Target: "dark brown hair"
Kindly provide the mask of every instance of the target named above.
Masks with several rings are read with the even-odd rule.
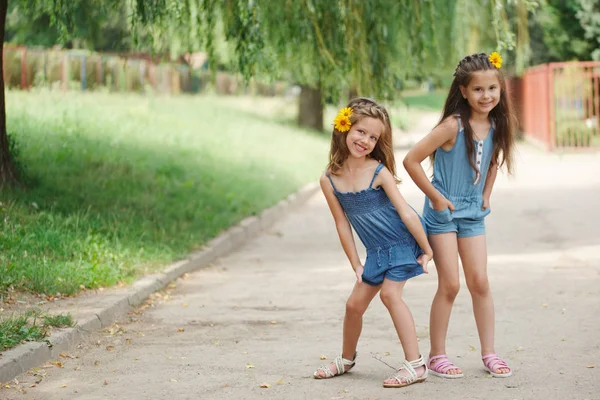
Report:
[[[495,70],[500,84],[501,93],[498,105],[490,111],[489,116],[494,125],[492,164],[499,168],[505,164],[508,172],[513,173],[513,153],[515,141],[514,136],[516,124],[516,118],[509,98],[506,92],[506,83],[503,73],[490,62],[487,54],[479,53],[467,56],[461,60],[456,68],[451,86],[444,107],[442,116],[438,125],[450,116],[459,115],[463,126],[468,160],[475,171],[475,149],[472,139],[474,135],[469,122],[471,114],[471,108],[467,100],[463,98],[460,87],[467,87],[472,78],[472,74],[478,71]],[[435,152],[431,156],[432,162],[435,157]]]

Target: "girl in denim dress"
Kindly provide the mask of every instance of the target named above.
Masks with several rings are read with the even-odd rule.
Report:
[[[347,303],[343,329],[343,352],[330,364],[317,369],[314,374],[316,379],[329,378],[343,374],[355,365],[357,343],[362,329],[362,317],[374,297],[378,292],[391,317],[403,347],[405,358],[401,367],[394,376],[383,382],[384,387],[401,387],[426,380],[427,367],[418,347],[418,342],[413,318],[402,298],[402,291],[407,280],[426,272],[427,263],[432,258],[432,251],[428,242],[423,222],[415,211],[404,200],[397,187],[390,120],[386,109],[370,99],[358,98],[353,100],[339,113],[334,122],[329,165],[325,174],[321,177],[320,184],[334,219],[342,246],[355,272],[357,280]],[[368,253],[364,266],[359,258],[352,232],[353,227]]]
[[[498,53],[481,53],[465,57],[457,66],[440,123],[405,156],[404,165],[410,176],[426,196],[423,217],[426,222],[438,277],[438,289],[433,301],[430,318],[430,334],[431,346],[428,367],[433,375],[445,378],[459,378],[463,376],[462,370],[451,362],[446,355],[445,342],[452,306],[459,289],[458,255],[460,255],[468,288],[471,294],[475,318],[480,340],[482,360],[486,371],[495,377],[508,377],[513,373],[505,361],[496,354],[494,348],[494,307],[487,276],[487,252],[484,219],[490,212],[490,197],[499,167],[506,165],[508,172],[512,172],[512,158],[514,142],[514,117],[506,91],[506,84],[500,68],[502,59]],[[429,156],[433,162],[433,178],[430,182],[420,163]]]

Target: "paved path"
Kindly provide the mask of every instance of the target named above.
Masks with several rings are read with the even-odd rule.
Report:
[[[489,270],[497,311],[497,351],[511,362],[516,374],[510,379],[487,378],[479,358],[479,346],[468,293],[463,283],[452,317],[447,351],[465,371],[465,379],[450,382],[431,376],[425,383],[402,389],[383,389],[380,383],[392,370],[374,357],[396,366],[403,356],[389,316],[377,297],[366,314],[356,369],[347,375],[327,381],[312,380],[313,369],[322,364],[321,355],[331,361],[341,348],[341,324],[346,300],[353,284],[353,275],[336,236],[334,224],[321,193],[269,230],[215,265],[177,281],[168,291],[155,295],[147,307],[109,330],[94,334],[86,343],[60,360],[62,368],[50,365],[20,377],[18,388],[0,390],[1,399],[270,399],[495,399],[600,399],[600,158],[599,154],[549,155],[520,144],[516,178],[500,176],[492,198],[492,212],[488,220]],[[428,312],[436,285],[435,268],[430,275],[416,278],[407,285],[406,300],[414,314],[423,354],[428,354]],[[401,190],[418,211],[422,208],[423,197],[403,172]],[[404,154],[402,149],[397,158],[399,166]]]

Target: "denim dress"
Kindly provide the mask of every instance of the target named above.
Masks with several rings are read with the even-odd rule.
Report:
[[[454,146],[447,151],[440,147],[435,151],[434,172],[431,184],[445,197],[453,203],[455,209],[453,213],[448,209],[438,211],[433,209],[433,205],[430,199],[426,197],[423,213],[423,217],[427,225],[429,234],[456,232],[459,238],[479,235],[485,233],[484,217],[490,213],[491,209],[482,210],[483,201],[482,196],[483,190],[492,158],[494,127],[493,123],[487,136],[483,141],[465,137],[464,128],[459,118],[458,120],[458,131]],[[472,168],[466,153],[466,140],[473,140],[475,151],[475,163],[477,171]]]
[[[374,188],[372,186],[375,179],[383,167],[383,164],[378,164],[368,189],[357,192],[338,192],[328,173],[327,175],[334,190],[335,195],[342,207],[348,220],[365,247],[367,252],[362,278],[365,283],[375,286],[380,285],[385,278],[395,281],[403,281],[424,273],[421,265],[417,263],[417,259],[423,252],[404,223],[382,187]],[[425,230],[425,221],[420,220]]]

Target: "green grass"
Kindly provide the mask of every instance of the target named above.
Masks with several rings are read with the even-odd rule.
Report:
[[[81,289],[109,286],[155,270],[197,248],[223,230],[247,216],[256,214],[318,177],[326,163],[329,139],[325,136],[272,122],[268,119],[235,110],[210,97],[148,97],[102,94],[41,92],[7,92],[8,130],[17,142],[18,163],[25,168],[26,187],[2,193],[0,237],[0,289],[10,287],[38,292],[72,294]]]
[[[438,111],[441,113],[448,93],[447,90],[437,90],[431,93],[427,93],[419,90],[419,91],[404,92],[401,96],[401,101],[410,109],[414,109],[428,111]]]
[[[4,351],[27,341],[36,341],[43,340],[49,333],[50,327],[58,327],[60,328],[73,326],[73,321],[70,314],[52,315],[44,315],[35,311],[29,311],[20,315],[12,317],[5,317],[0,319],[0,352]]]
[[[62,328],[69,327],[73,326],[74,323],[71,314],[59,314],[57,315],[48,315],[44,316],[44,325],[46,326]]]

